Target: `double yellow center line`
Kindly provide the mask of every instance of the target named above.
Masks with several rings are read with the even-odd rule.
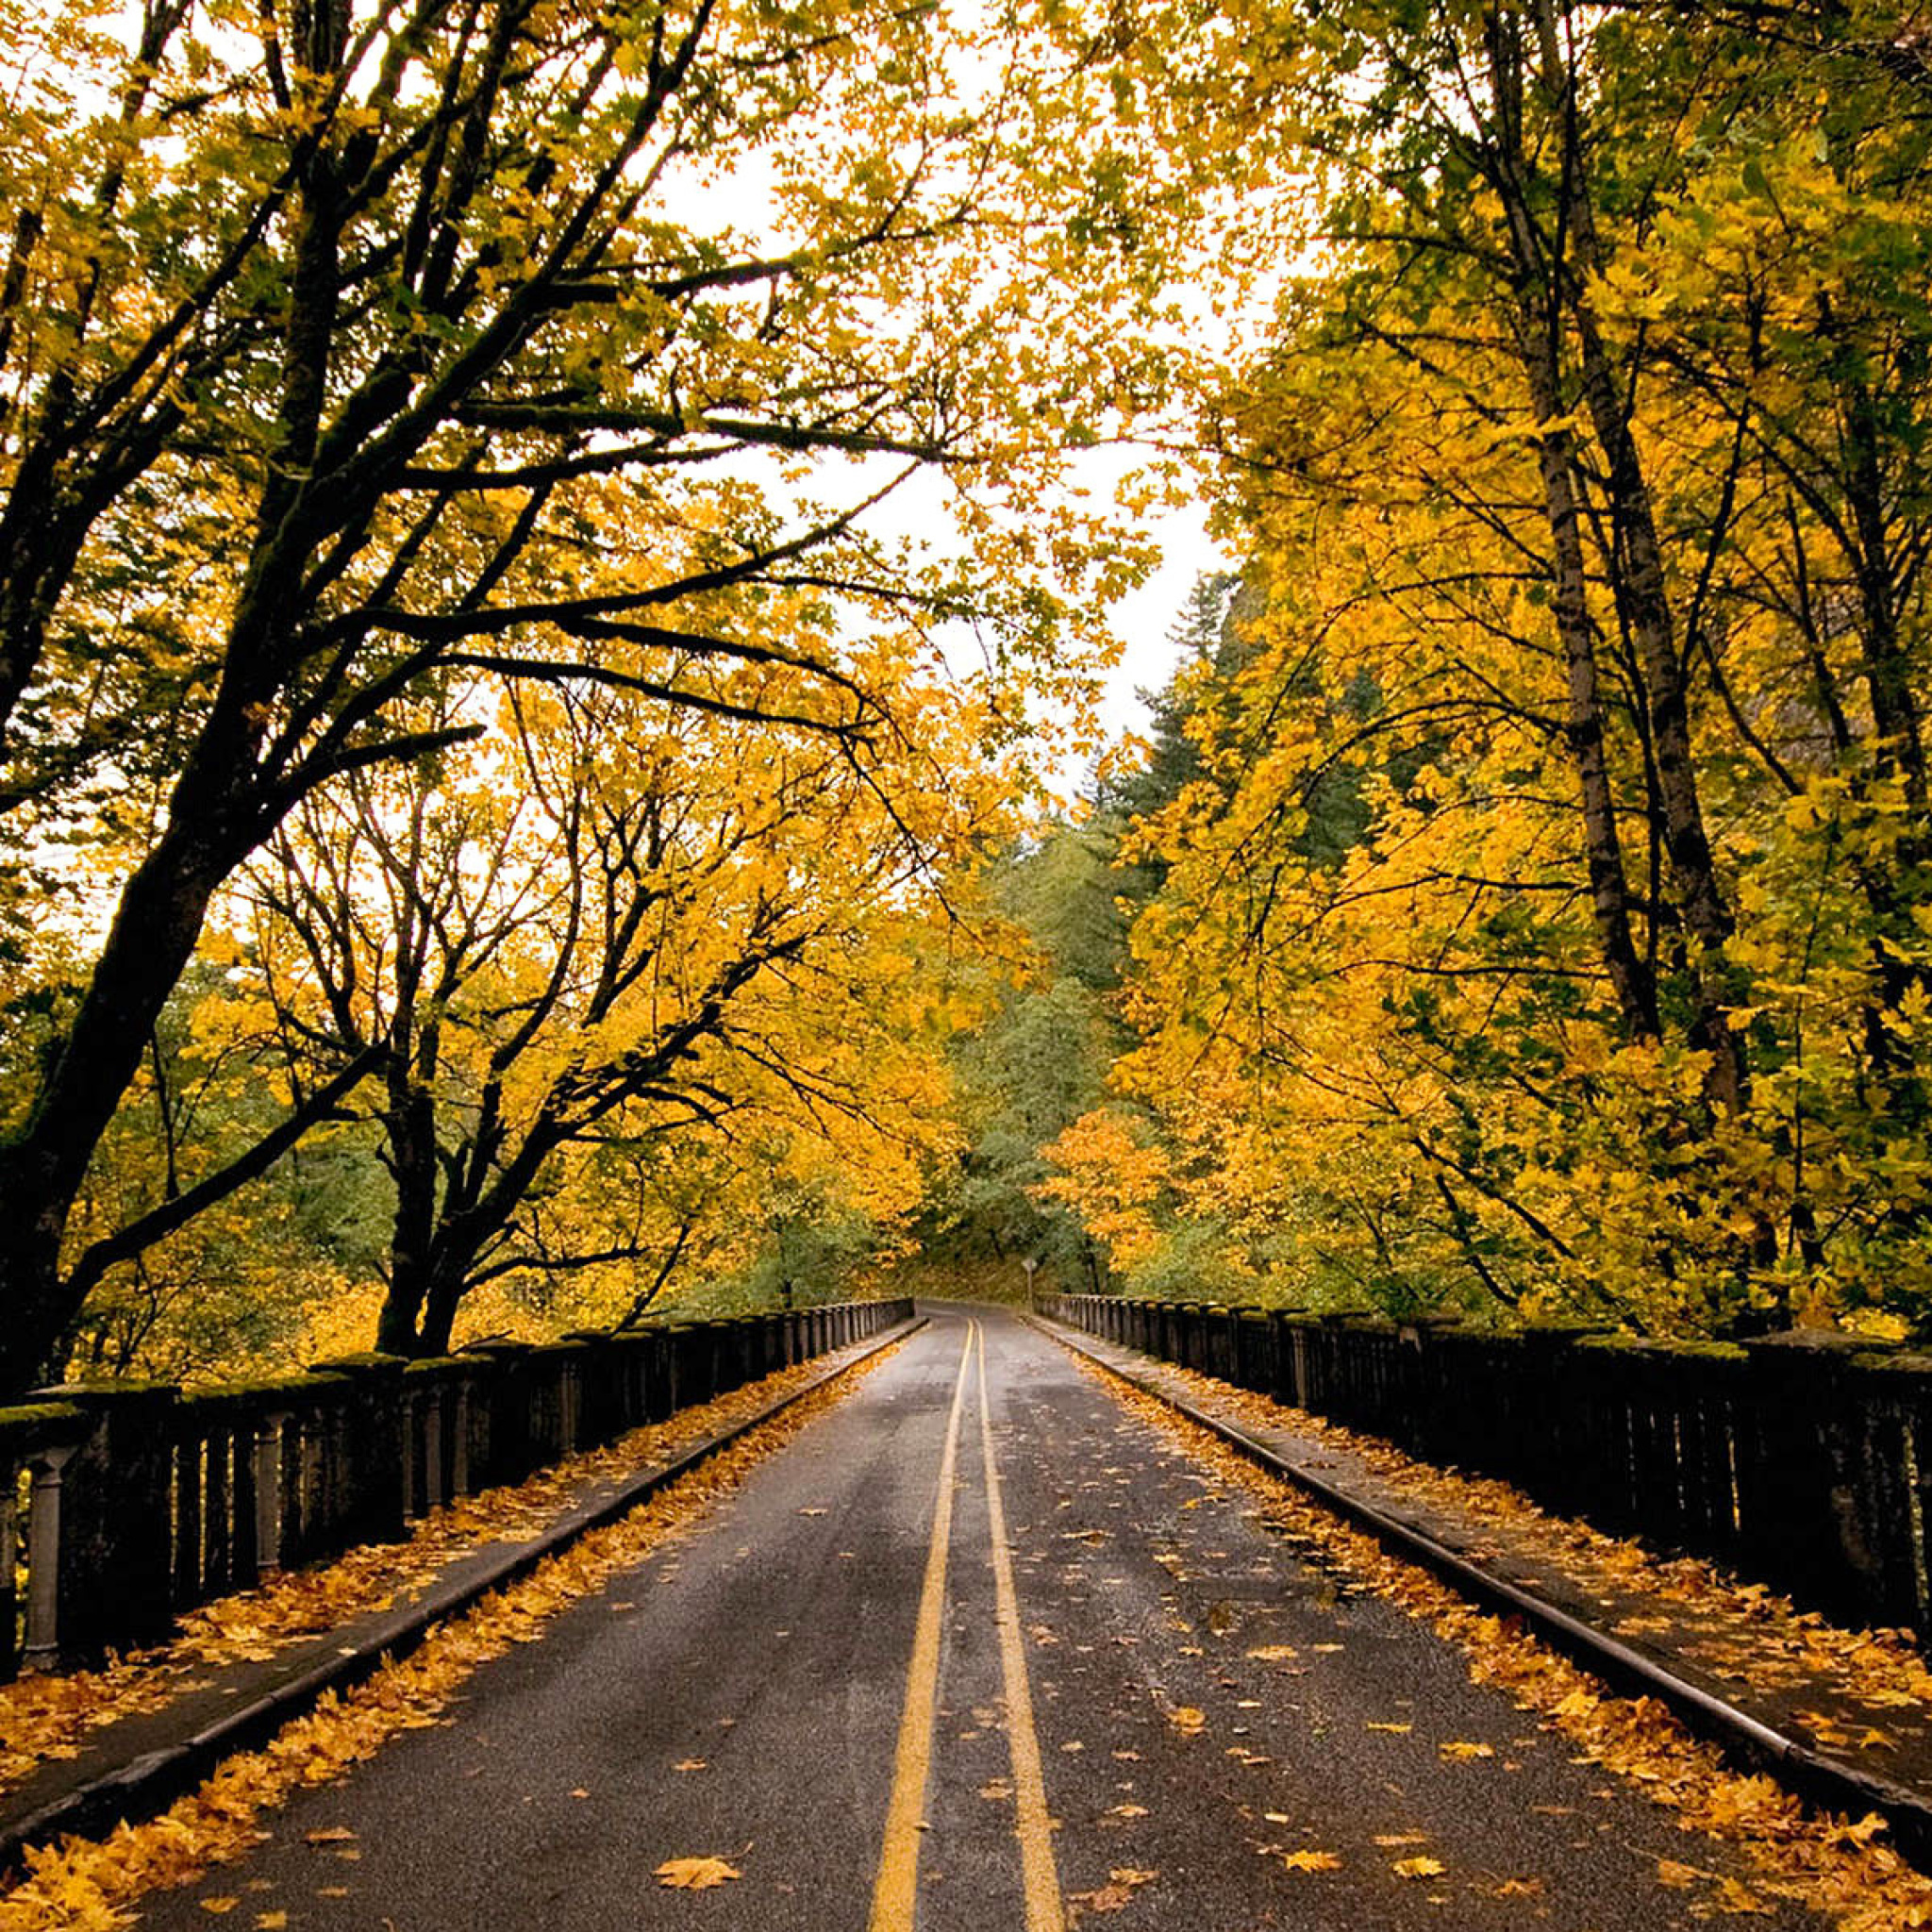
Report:
[[[975,1320],[968,1325],[942,1449],[929,1546],[895,1757],[894,1774],[868,1932],[914,1932],[920,1840],[931,1765],[959,1434],[969,1371],[976,1363],[991,1555],[1021,1859],[1025,1932],[1064,1932],[1064,1919],[1056,1867],[991,1421],[983,1330]]]

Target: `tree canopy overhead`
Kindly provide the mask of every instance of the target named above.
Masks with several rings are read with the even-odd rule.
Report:
[[[489,729],[491,702],[444,703],[448,681],[594,686],[677,710],[817,734],[877,791],[878,760],[918,728],[894,709],[903,656],[859,663],[851,642],[888,628],[916,641],[942,623],[980,622],[997,668],[1030,663],[1052,685],[1064,591],[1102,553],[1040,489],[1042,455],[1115,419],[1139,379],[1130,340],[1060,325],[1098,288],[1131,293],[1119,249],[1085,247],[1041,208],[1057,157],[1076,142],[1052,37],[933,6],[583,6],[527,0],[236,8],[167,0],[131,20],[76,6],[7,23],[13,71],[0,142],[10,232],[0,284],[0,765],[14,1066],[0,1190],[31,1207],[0,1233],[0,1384],[29,1380],[73,1317],[76,1285],[137,1243],[75,1254],[75,1197],[225,882],[304,804],[360,774],[445,753]],[[882,533],[875,508],[917,472],[936,472],[959,541],[925,555]],[[299,1085],[280,1145],[333,1109],[373,1059]],[[1015,678],[1000,696],[1008,731],[1024,709]]]
[[[235,8],[174,1],[136,15],[76,6],[0,20],[10,76],[0,139],[0,1388],[24,1388],[76,1343],[120,1352],[175,1281],[208,1283],[249,1245],[222,1205],[281,1174],[269,1228],[358,1219],[391,1347],[445,1347],[466,1296],[590,1276],[618,1316],[702,1251],[791,1291],[796,1256],[885,1252],[913,1222],[995,1258],[1023,1248],[1147,1284],[1718,1333],[1787,1321],[1932,1319],[1932,850],[1926,847],[1932,91],[1912,24],[1882,8],[1154,0],[1140,8],[421,0]],[[1075,696],[1140,540],[1064,487],[1076,451],[1132,435],[1194,457],[1241,579],[1203,587],[1144,770],[1117,756],[1084,821],[1021,828],[1041,716]]]
[[[1211,414],[1255,596],[1248,661],[1201,692],[1191,722],[1203,774],[1142,833],[1169,883],[1135,931],[1140,1047],[1118,1077],[1167,1122],[1166,1163],[1201,1211],[1237,1209],[1252,1277],[1329,1302],[1463,1307],[1491,1319],[1554,1312],[1674,1333],[1848,1317],[1916,1324],[1927,1313],[1927,854],[1924,842],[1928,375],[1928,108],[1914,30],[1884,8],[1568,8],[1553,0],[1421,8],[1365,4],[1237,9],[1217,19],[1220,55],[1187,80],[1193,101],[1293,170],[1283,223],[1298,235],[1270,353],[1224,385]],[[1118,1217],[1108,1180],[1071,1144],[1065,1188]],[[1147,1184],[1134,1239],[1167,1211]]]

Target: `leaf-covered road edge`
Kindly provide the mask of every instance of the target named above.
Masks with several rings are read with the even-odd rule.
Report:
[[[264,1748],[230,1758],[196,1790],[150,1821],[119,1826],[105,1840],[68,1839],[25,1853],[25,1876],[0,1895],[0,1932],[103,1932],[128,1924],[131,1906],[153,1891],[189,1883],[211,1866],[241,1857],[267,1835],[258,1821],[298,1790],[331,1783],[401,1732],[440,1723],[450,1699],[482,1665],[542,1636],[548,1621],[693,1529],[759,1465],[852,1392],[904,1344],[896,1341],[852,1366],[648,1499],[632,1512],[543,1560],[528,1577],[428,1635],[409,1657],[387,1663],[346,1695],[325,1694],[313,1711],[284,1727]]]
[[[1474,1606],[1419,1566],[1391,1555],[1371,1535],[1343,1523],[1207,1430],[1077,1350],[1068,1349],[1074,1361],[1127,1408],[1304,1542],[1345,1579],[1406,1611],[1463,1655],[1473,1682],[1496,1688],[1576,1746],[1579,1754],[1676,1815],[1681,1830],[1709,1834],[1743,1851],[1766,1890],[1822,1914],[1844,1932],[1900,1932],[1932,1925],[1932,1880],[1878,1840],[1879,1821],[1844,1821],[1812,1809],[1767,1775],[1739,1775],[1657,1699],[1624,1697],[1528,1633]]]
[[[1694,1664],[1770,1694],[1797,1683],[1878,1714],[1932,1707],[1932,1666],[1904,1631],[1840,1625],[1762,1584],[1741,1580],[1712,1560],[1690,1555],[1660,1555],[1641,1541],[1546,1509],[1503,1479],[1422,1461],[1386,1441],[1195,1371],[1162,1362],[1161,1376],[1182,1387],[1196,1405],[1260,1430],[1285,1429],[1358,1458],[1379,1477],[1434,1507],[1508,1532],[1532,1560],[1553,1562],[1595,1595],[1633,1589],[1663,1598],[1690,1617],[1725,1620],[1737,1628],[1729,1649],[1709,1636],[1685,1653]]]
[[[458,1499],[417,1522],[405,1542],[357,1546],[324,1563],[278,1574],[253,1589],[220,1597],[187,1613],[171,1641],[92,1668],[23,1675],[0,1686],[0,1794],[13,1788],[45,1759],[75,1757],[90,1734],[113,1722],[160,1711],[210,1671],[244,1658],[260,1658],[334,1630],[358,1616],[385,1609],[401,1594],[430,1584],[446,1566],[488,1543],[539,1536],[594,1483],[621,1481],[646,1464],[670,1462],[712,1436],[726,1432],[825,1373],[825,1358],[813,1357],[632,1431],[605,1447],[576,1453],[518,1482]]]

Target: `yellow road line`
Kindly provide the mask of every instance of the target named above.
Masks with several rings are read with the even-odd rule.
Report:
[[[979,1403],[991,1556],[1016,1807],[1016,1831],[1021,1848],[1025,1932],[1063,1932],[1064,1915],[1052,1842],[1040,1750],[1033,1714],[1020,1618],[992,1437],[985,1364],[984,1332],[977,1335],[979,1360]]]
[[[955,1389],[941,1463],[932,1529],[894,1763],[894,1774],[868,1932],[914,1932],[920,1829],[923,1820],[938,1696],[941,1630],[958,1440],[965,1388],[978,1324],[970,1323]]]

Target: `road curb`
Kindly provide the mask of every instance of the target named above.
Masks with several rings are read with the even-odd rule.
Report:
[[[1753,1770],[1768,1771],[1805,1799],[1829,1809],[1884,1816],[1897,1849],[1923,1867],[1932,1870],[1932,1797],[1844,1762],[1729,1704],[1722,1695],[1537,1595],[1481,1568],[1428,1534],[1294,1464],[1254,1437],[1091,1349],[1080,1333],[1029,1313],[1025,1319],[1071,1351],[1203,1427],[1255,1463],[1300,1489],[1395,1552],[1414,1559],[1474,1600],[1516,1618],[1557,1649],[1621,1689],[1654,1696],[1669,1706],[1692,1730]]]
[[[628,1481],[609,1495],[567,1512],[540,1536],[455,1584],[436,1590],[375,1626],[360,1639],[176,1743],[152,1751],[92,1780],[0,1830],[0,1883],[20,1875],[24,1852],[58,1834],[97,1836],[119,1823],[148,1819],[202,1779],[221,1759],[261,1742],[330,1692],[347,1690],[421,1645],[433,1628],[464,1612],[490,1592],[520,1580],[556,1552],[626,1514],[722,1451],[926,1324],[928,1317],[917,1315],[862,1345],[858,1352],[740,1423]]]

